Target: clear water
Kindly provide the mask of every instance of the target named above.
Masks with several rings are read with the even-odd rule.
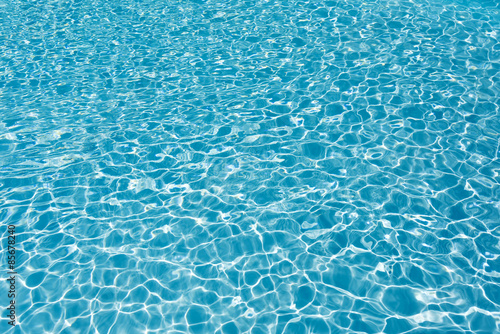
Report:
[[[1,332],[24,333],[500,333],[500,174],[499,148],[500,126],[500,5],[495,1],[426,0],[250,1],[14,1],[0,3],[0,207],[3,278],[7,276],[7,224],[17,226],[17,326],[7,325],[6,280],[0,283],[2,306]]]

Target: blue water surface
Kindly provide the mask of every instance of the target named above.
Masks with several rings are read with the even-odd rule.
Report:
[[[26,1],[0,1],[0,208],[2,264],[0,333],[218,333],[293,333],[500,333],[500,116],[500,5],[498,1],[432,0],[278,0],[268,1],[216,0]],[[17,237],[17,325],[7,324],[7,225],[15,225]]]

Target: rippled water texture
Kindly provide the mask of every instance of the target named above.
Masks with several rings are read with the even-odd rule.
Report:
[[[294,333],[500,333],[500,174],[499,147],[500,125],[500,5],[495,1],[392,0],[286,1],[129,1],[1,1],[0,5],[0,210],[3,278],[6,274],[7,224],[17,225],[18,325],[11,330],[5,315],[7,282],[1,281],[2,316],[0,330],[12,333]]]

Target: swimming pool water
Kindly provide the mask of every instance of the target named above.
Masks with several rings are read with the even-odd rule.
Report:
[[[500,171],[499,150],[500,124],[500,5],[495,1],[428,0],[248,1],[138,1],[1,1],[0,5],[0,215],[2,240],[1,333],[500,333]],[[7,319],[7,225],[15,225],[17,237],[17,324],[12,328]]]

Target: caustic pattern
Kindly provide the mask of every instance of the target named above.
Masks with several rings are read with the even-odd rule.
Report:
[[[2,266],[6,269],[8,225],[15,225],[17,236],[17,326],[11,329],[2,310],[1,332],[20,333],[498,333],[500,299],[499,188],[500,7],[496,1],[393,0],[285,1],[14,1],[0,3],[0,214],[2,242]],[[8,291],[8,282],[2,279],[0,291]]]

